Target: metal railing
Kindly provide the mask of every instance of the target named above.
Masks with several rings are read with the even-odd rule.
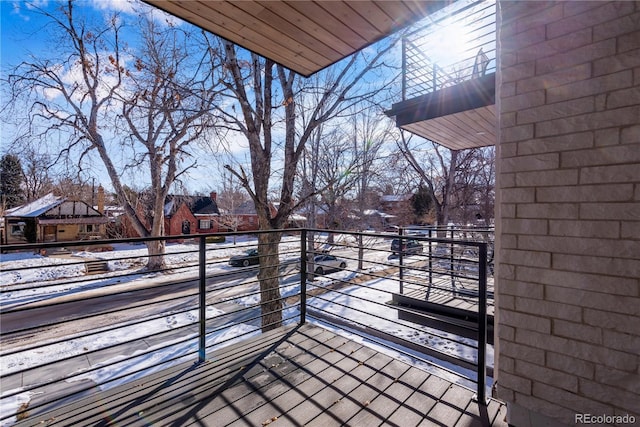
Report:
[[[179,236],[183,243],[167,244],[163,269],[151,272],[144,267],[148,258],[145,243],[151,240],[175,240],[177,236],[149,239],[95,240],[91,242],[74,242],[0,246],[0,316],[2,404],[1,423],[27,418],[96,391],[104,390],[184,361],[203,362],[213,350],[260,333],[264,325],[259,279],[260,264],[232,268],[230,258],[256,247],[261,258],[258,233],[243,233]],[[345,329],[394,352],[475,387],[480,402],[486,401],[487,331],[487,242],[471,240],[467,241],[426,235],[407,236],[305,229],[285,230],[280,246],[277,278],[282,324],[312,322]],[[477,280],[477,292],[461,295],[450,289],[451,299],[477,300],[478,314],[475,339],[416,323],[415,316],[430,315],[391,301],[413,286],[432,287],[427,266],[431,261],[434,274],[441,274],[434,263],[449,262],[450,258],[439,258],[440,246],[472,249],[448,271],[452,280]],[[412,238],[424,245],[421,253],[393,255],[392,240]],[[206,243],[211,236],[238,237],[238,243]],[[107,267],[97,272],[86,267],[92,263],[103,263]],[[402,313],[415,317],[403,321]]]
[[[495,72],[496,68],[496,1],[476,0],[459,0],[429,18],[428,23],[405,36],[402,41],[402,101],[423,95]]]

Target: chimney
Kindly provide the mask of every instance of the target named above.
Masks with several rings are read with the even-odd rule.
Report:
[[[217,202],[217,192],[214,191],[210,193],[210,198],[215,202]]]
[[[100,184],[97,190],[97,209],[99,213],[104,214],[105,208],[105,196],[104,189]]]

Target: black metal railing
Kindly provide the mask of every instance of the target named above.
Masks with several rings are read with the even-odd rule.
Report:
[[[247,248],[258,248],[258,258],[263,257],[257,234],[244,232],[145,239],[99,240],[76,242],[0,246],[0,324],[3,408],[0,423],[40,413],[98,390],[103,390],[186,360],[202,363],[213,350],[260,333],[265,328],[259,279],[260,264],[253,258],[248,267],[230,267],[230,257],[242,255]],[[439,230],[414,234],[392,235],[307,229],[285,230],[280,246],[277,276],[282,324],[313,322],[340,327],[407,357],[476,386],[479,401],[486,401],[487,309],[488,248],[490,244],[480,239],[459,240],[465,231],[448,230],[450,235],[438,237]],[[435,291],[437,285],[454,301],[477,301],[476,325],[461,325],[457,319],[442,317],[439,321],[475,331],[476,337],[454,333],[415,320],[430,315],[404,303],[394,303],[394,299],[425,288]],[[145,266],[148,259],[145,243],[153,240],[176,241],[166,245],[163,269],[150,272]],[[402,241],[410,239],[420,242],[423,250],[416,254],[392,249],[394,239]],[[440,286],[438,279],[445,274],[456,286]],[[206,243],[221,236],[239,243]],[[105,268],[97,271],[86,267],[98,263]],[[462,284],[473,292],[460,293]]]
[[[405,36],[402,41],[402,101],[426,94],[495,72],[496,68],[496,1],[474,0],[453,2],[455,3],[430,17],[428,23]]]

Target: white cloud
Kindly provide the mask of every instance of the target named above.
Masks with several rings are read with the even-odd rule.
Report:
[[[141,2],[137,0],[90,0],[93,7],[98,10],[113,12],[117,12],[134,15],[139,11],[148,14],[156,23],[167,26],[180,26],[184,21],[157,8]]]
[[[126,13],[131,14],[135,13],[134,6],[137,2],[130,0],[91,0],[92,6],[99,10],[105,10]]]

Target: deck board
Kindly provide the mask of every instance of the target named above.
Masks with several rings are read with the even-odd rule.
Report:
[[[155,425],[180,426],[281,426],[302,425],[326,427],[336,425],[489,425],[504,426],[504,405],[492,400],[486,408],[481,408],[472,400],[473,392],[349,339],[317,326],[304,325],[300,327],[286,327],[213,352],[203,364],[182,363],[132,382],[82,398],[73,403],[46,413],[33,415],[17,425],[123,425],[132,426]]]

